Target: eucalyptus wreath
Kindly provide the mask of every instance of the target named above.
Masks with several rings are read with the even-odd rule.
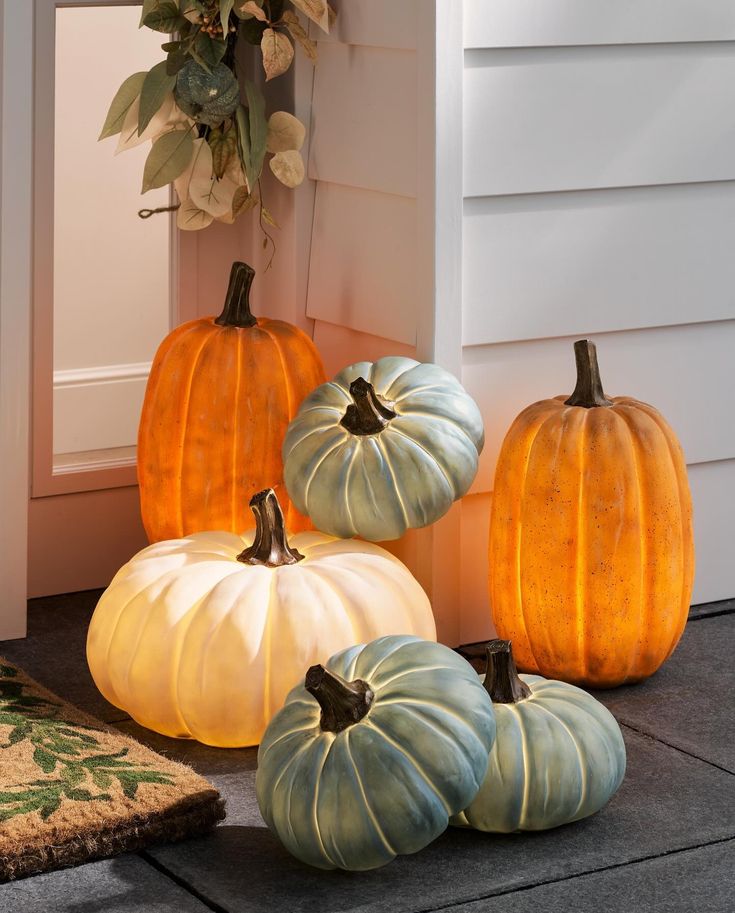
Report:
[[[312,62],[316,62],[317,46],[308,33],[308,19],[328,33],[335,14],[325,0],[144,0],[139,25],[167,35],[169,39],[161,46],[167,57],[147,72],[135,72],[122,83],[111,104],[99,138],[118,136],[117,152],[151,141],[151,146],[144,168],[141,193],[173,183],[179,202],[175,207],[180,230],[203,230],[215,220],[230,223],[246,212],[257,211],[264,247],[276,247],[267,226],[279,227],[263,201],[261,177],[266,159],[273,175],[290,189],[303,182],[305,171],[301,150],[306,134],[305,126],[291,113],[277,110],[267,117],[264,93],[253,81],[237,73],[236,46],[241,41],[258,48],[266,82],[286,72],[290,68],[297,43]],[[143,218],[159,210],[140,210]]]

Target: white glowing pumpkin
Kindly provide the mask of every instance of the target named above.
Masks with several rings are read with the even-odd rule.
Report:
[[[347,646],[389,634],[412,634],[435,641],[435,626],[428,598],[404,565],[385,550],[367,542],[338,540],[319,532],[301,532],[288,543],[280,507],[272,489],[251,499],[258,527],[240,536],[227,532],[205,532],[153,544],[139,553],[120,570],[98,603],[88,632],[87,659],[94,679],[102,694],[140,724],[168,736],[196,739],[209,745],[234,747],[258,744],[266,725],[309,666]]]

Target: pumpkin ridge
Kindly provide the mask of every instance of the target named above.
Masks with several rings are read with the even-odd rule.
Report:
[[[232,479],[231,502],[231,513],[232,517],[237,517],[238,513],[237,504],[238,500],[242,493],[238,484],[238,474],[239,436],[238,432],[239,422],[239,410],[236,405],[233,412],[232,455]],[[237,341],[237,363],[235,391],[239,391],[242,371],[242,350],[243,334],[238,334]],[[237,392],[234,397],[237,399]]]
[[[427,667],[413,668],[407,671],[401,672],[391,678],[381,682],[378,686],[376,683],[376,687],[382,690],[408,675],[411,675],[415,673],[438,671],[445,668],[445,666],[431,666]]]
[[[680,544],[682,555],[682,568],[684,583],[682,589],[681,622],[674,626],[674,634],[669,648],[663,660],[668,658],[675,648],[680,638],[687,620],[694,573],[694,563],[693,542],[690,529],[687,536],[687,526],[692,526],[687,521],[687,515],[691,513],[691,494],[687,486],[682,485],[681,463],[686,471],[683,452],[681,446],[674,436],[671,429],[660,412],[648,404],[636,400],[620,404],[624,406],[638,408],[649,416],[659,428],[665,439],[676,481],[679,495],[680,515]]]
[[[647,537],[639,534],[640,558],[640,590],[639,594],[641,621],[639,628],[640,633],[636,640],[635,649],[628,652],[627,656],[628,660],[624,681],[628,679],[633,671],[637,666],[643,644],[643,632],[648,632],[650,628],[650,614],[647,597]],[[614,403],[611,412],[625,427],[631,444],[636,483],[636,494],[638,506],[638,524],[640,529],[646,529],[646,509],[644,503],[642,483],[642,464],[638,439],[631,425],[627,420],[625,409],[616,409]]]
[[[518,821],[518,827],[520,828],[525,820],[530,790],[529,786],[530,782],[530,775],[528,759],[528,738],[519,707],[515,704],[508,704],[504,705],[515,719],[521,740],[521,754],[523,761],[523,791],[520,811]]]
[[[337,602],[340,608],[342,613],[350,627],[352,632],[351,637],[356,644],[362,640],[357,631],[352,616],[353,605],[348,608],[344,603],[344,599],[339,589],[327,574],[320,573],[319,568],[315,566],[315,561],[310,564],[304,564],[302,570],[308,573],[310,577],[315,577],[325,587],[335,594]],[[310,587],[311,592],[315,594],[318,599],[319,596],[318,591],[314,587]]]
[[[154,612],[149,612],[137,631],[134,645],[128,648],[128,661],[124,679],[125,683],[125,690],[129,692],[134,690],[130,684],[131,671],[136,660],[147,629],[153,620]],[[173,680],[169,681],[174,695],[177,695],[177,676],[181,651],[179,646],[176,656],[170,660],[169,671],[172,675]],[[167,572],[158,582],[166,577],[172,577],[162,589],[157,598],[160,599],[175,585],[182,568],[176,568]],[[181,713],[177,698],[174,704],[174,711],[181,727],[192,735]],[[188,610],[182,618],[191,618],[204,597]],[[138,595],[142,595],[142,590]]]
[[[141,507],[151,498],[148,492],[149,485],[146,468],[150,460],[149,453],[152,449],[149,435],[142,430],[150,424],[150,416],[157,412],[156,401],[161,394],[162,379],[167,378],[171,372],[169,363],[173,355],[179,356],[183,340],[202,331],[204,322],[202,319],[194,319],[175,329],[162,343],[154,357],[142,409],[137,440],[138,454],[138,469],[137,473],[141,490]],[[177,449],[183,452],[184,440],[186,428],[185,423],[181,423]],[[177,525],[175,535],[179,536],[183,535],[183,526],[178,520],[181,510],[171,510],[177,516]],[[147,535],[151,536],[149,530],[150,522],[146,510],[143,520]],[[207,339],[206,335],[202,333],[202,347]],[[151,398],[148,394],[148,384],[153,394]]]
[[[286,390],[286,394],[288,415],[295,415],[294,393],[290,379],[290,368],[285,359],[283,351],[279,342],[277,334],[272,331],[265,323],[260,327],[269,338],[275,347],[282,369]]]
[[[448,711],[444,708],[427,701],[413,701],[404,700],[400,703],[410,716],[419,721],[421,725],[434,732],[443,740],[449,744],[459,744],[462,750],[462,755],[471,769],[472,759],[465,750],[467,742],[463,740],[458,740],[455,734],[443,727],[438,722],[427,717],[414,707],[427,705],[437,707],[445,715],[459,720],[472,738],[479,742],[463,719]],[[477,783],[478,790],[481,784]]]
[[[436,457],[432,454],[416,440],[408,436],[398,428],[394,426],[389,429],[389,433],[403,438],[413,445],[427,456],[437,468],[440,474],[444,479],[450,492],[453,496],[453,500],[457,499],[461,493],[456,492],[454,485],[450,480],[444,468],[439,462]]]
[[[313,466],[303,491],[303,498],[304,504],[308,506],[308,496],[311,485],[318,470],[325,460],[340,447],[350,443],[343,440],[338,440],[325,450],[324,454],[319,459],[317,463]],[[307,508],[306,513],[310,514]]]
[[[401,490],[396,473],[389,455],[385,447],[384,441],[382,440],[380,434],[376,438],[376,443],[383,457],[392,481],[398,502],[400,506],[403,517],[405,529],[409,528],[410,525],[402,491]],[[349,499],[346,499],[348,507],[349,512]],[[347,487],[345,482],[345,488]]]
[[[183,474],[186,444],[186,439],[188,434],[189,416],[192,386],[197,370],[198,363],[206,346],[217,336],[213,333],[204,337],[201,345],[192,359],[188,378],[185,386],[186,394],[186,403],[183,411],[182,432],[180,441],[178,461],[179,469],[176,475],[180,482],[183,478]],[[183,489],[181,483],[176,488],[176,507],[171,510],[178,516],[178,527],[183,537],[184,531],[183,500]]]
[[[450,817],[452,813],[447,805],[446,800],[429,777],[415,759],[408,755],[406,751],[394,740],[388,736],[382,728],[376,724],[374,713],[371,717],[366,717],[361,721],[376,731],[379,736],[397,753],[404,757],[414,768],[445,809],[448,816]],[[376,694],[375,706],[377,710],[379,697]]]
[[[577,512],[577,540],[575,574],[575,606],[577,633],[577,649],[583,677],[589,667],[589,658],[588,653],[589,645],[585,629],[585,622],[584,591],[581,585],[585,578],[586,564],[586,550],[582,543],[586,540],[585,530],[586,492],[585,477],[587,442],[588,418],[591,413],[589,409],[585,409],[578,433],[579,469],[579,482]]]
[[[368,799],[360,773],[351,750],[349,741],[350,729],[348,728],[344,733],[345,754],[349,757],[366,811],[369,819],[376,833],[386,849],[394,858],[397,854],[396,850],[392,847],[379,823],[377,818]]]
[[[311,803],[313,826],[320,848],[324,856],[331,862],[334,862],[327,850],[322,836],[319,822],[318,807],[318,803],[322,774],[333,745],[336,740],[336,736],[329,741],[323,754],[321,765],[314,781],[315,782],[314,795]],[[319,738],[318,742],[324,741]]]
[[[528,705],[534,707],[551,717],[566,733],[570,739],[574,748],[579,769],[581,788],[579,801],[570,820],[575,820],[581,809],[582,809],[587,798],[588,786],[588,780],[580,746],[572,731],[569,727],[562,719],[552,712],[541,703],[531,701]]]
[[[368,682],[376,675],[383,664],[405,645],[419,642],[420,639],[412,635],[404,635],[407,639],[402,640],[394,645],[390,652],[380,657],[377,662],[370,671],[357,672],[357,666],[363,655],[363,650],[355,656],[354,674],[358,677]],[[394,635],[386,635],[391,638]],[[379,638],[380,641],[386,638]]]
[[[525,644],[533,659],[536,671],[541,668],[536,655],[533,642],[529,635],[524,608],[521,563],[523,529],[524,525],[522,511],[519,511],[517,521],[517,543],[515,551],[518,609],[518,616],[523,625],[526,643]],[[524,504],[528,479],[528,471],[534,446],[541,432],[547,425],[558,418],[559,410],[555,408],[541,420],[525,446],[525,460],[522,474],[520,504]],[[502,635],[500,629],[498,633]],[[527,408],[533,408],[533,405]]]

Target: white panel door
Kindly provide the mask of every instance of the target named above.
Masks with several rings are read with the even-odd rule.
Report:
[[[121,82],[132,72],[147,70],[162,58],[160,35],[138,28],[139,7],[107,0],[94,0],[69,6],[54,0],[35,0],[35,100],[34,161],[32,470],[28,544],[28,594],[34,596],[107,585],[115,570],[146,542],[139,513],[135,458],[138,419],[149,366],[160,340],[183,315],[176,299],[175,238],[168,215],[140,220],[137,209],[169,204],[168,188],[140,197],[139,188],[148,142],[114,157],[117,138],[96,142],[109,103]],[[99,39],[114,34],[114,43]]]

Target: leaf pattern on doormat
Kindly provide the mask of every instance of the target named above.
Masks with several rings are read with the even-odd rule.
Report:
[[[0,750],[26,742],[32,747],[32,762],[46,777],[12,785],[0,792],[0,822],[35,811],[45,820],[58,809],[64,798],[77,802],[110,801],[114,798],[109,789],[117,784],[125,797],[133,800],[141,783],[172,785],[176,781],[172,775],[149,769],[145,763],[134,763],[126,759],[128,747],[112,753],[105,753],[96,737],[94,728],[78,723],[72,724],[57,716],[63,705],[46,698],[30,693],[26,684],[17,678],[17,669],[0,664],[0,725],[11,726],[6,741],[0,743]]]

